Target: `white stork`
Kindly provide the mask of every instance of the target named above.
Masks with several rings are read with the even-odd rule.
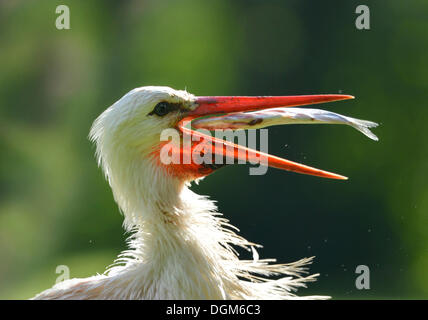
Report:
[[[259,128],[271,125],[294,123],[335,123],[351,125],[373,139],[378,140],[367,128],[376,127],[375,123],[356,119],[323,110],[295,108],[289,107],[354,98],[347,95],[323,95],[264,97],[197,97],[185,91],[179,91],[166,87],[147,86],[132,90],[106,110],[95,120],[90,132],[90,139],[96,143],[97,158],[111,187],[115,200],[123,213],[125,229],[133,233],[129,240],[129,250],[121,253],[113,266],[103,274],[81,279],[66,280],[37,295],[34,299],[273,299],[328,298],[323,296],[299,297],[294,294],[295,289],[305,286],[308,281],[314,281],[317,275],[302,275],[313,258],[306,258],[290,264],[274,264],[274,259],[259,259],[254,244],[239,236],[217,210],[214,202],[189,190],[190,183],[211,173],[221,166],[214,163],[166,164],[160,160],[161,148],[167,143],[160,139],[162,131],[169,128],[178,129],[181,138],[185,134],[195,134],[207,142],[221,143],[222,148],[212,148],[212,157],[224,151],[222,147],[233,146],[232,158],[238,159],[237,151],[245,151],[250,160],[262,155],[267,157],[269,166],[286,170],[329,178],[342,179],[346,177],[309,167],[210,137],[191,128],[204,128],[211,130],[225,128],[238,129]],[[234,247],[242,247],[253,251],[253,260],[240,260]],[[178,150],[181,155],[185,154],[183,143],[179,143]],[[193,120],[190,128],[183,125],[184,120]],[[269,279],[273,274],[277,279]]]

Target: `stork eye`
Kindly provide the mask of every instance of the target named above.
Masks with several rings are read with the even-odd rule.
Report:
[[[170,104],[166,102],[161,102],[157,104],[151,113],[148,114],[150,115],[155,114],[159,116],[163,116],[169,113],[172,109]]]

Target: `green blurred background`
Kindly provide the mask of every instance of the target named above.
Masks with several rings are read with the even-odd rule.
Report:
[[[269,152],[293,160],[350,176],[347,182],[332,181],[270,169],[266,176],[249,176],[247,166],[229,166],[209,177],[192,189],[218,200],[220,211],[240,229],[243,236],[265,246],[259,252],[261,257],[274,257],[283,263],[313,255],[317,257],[310,271],[321,273],[320,279],[299,294],[328,294],[337,299],[366,298],[419,299],[428,298],[428,183],[427,105],[428,77],[428,1],[421,1],[243,1],[36,1],[0,0],[0,299],[28,298],[53,285],[58,276],[55,272],[58,265],[69,265],[72,277],[84,277],[103,272],[125,246],[126,235],[121,227],[122,219],[106,181],[94,158],[94,148],[87,139],[91,123],[102,111],[131,89],[146,85],[166,85],[200,95],[269,95],[343,93],[355,95],[358,99],[326,105],[322,108],[377,122],[382,125],[374,131],[381,141],[373,142],[354,130],[341,126],[283,126],[269,128]],[[57,30],[55,9],[58,4],[67,4],[71,12],[71,30]],[[355,8],[360,4],[367,4],[371,11],[371,30],[357,30]],[[370,267],[371,290],[356,290],[356,265],[366,265]]]

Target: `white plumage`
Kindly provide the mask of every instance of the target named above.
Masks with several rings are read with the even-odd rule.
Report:
[[[197,98],[191,94],[165,87],[142,87],[131,91],[101,114],[91,127],[90,138],[96,145],[97,158],[113,191],[114,198],[124,216],[124,228],[133,233],[129,240],[129,249],[121,254],[113,265],[103,274],[84,279],[67,280],[37,295],[34,299],[292,299],[299,298],[293,293],[296,289],[315,279],[316,275],[302,276],[312,258],[308,258],[289,264],[273,264],[274,260],[259,259],[255,249],[256,245],[240,237],[220,214],[212,201],[189,190],[190,182],[198,177],[189,174],[177,175],[170,167],[159,164],[153,151],[158,147],[160,134],[163,129],[174,127],[186,112],[194,111],[198,107]],[[149,114],[161,100],[182,108],[161,117]],[[239,260],[233,246],[254,250],[254,260]],[[277,280],[269,280],[270,275],[276,275]],[[313,296],[307,298],[327,298],[320,296]]]

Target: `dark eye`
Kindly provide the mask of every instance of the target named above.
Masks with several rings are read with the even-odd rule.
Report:
[[[161,102],[159,103],[158,103],[150,114],[155,114],[159,116],[163,116],[167,114],[171,111],[171,107],[169,103],[165,102]]]

